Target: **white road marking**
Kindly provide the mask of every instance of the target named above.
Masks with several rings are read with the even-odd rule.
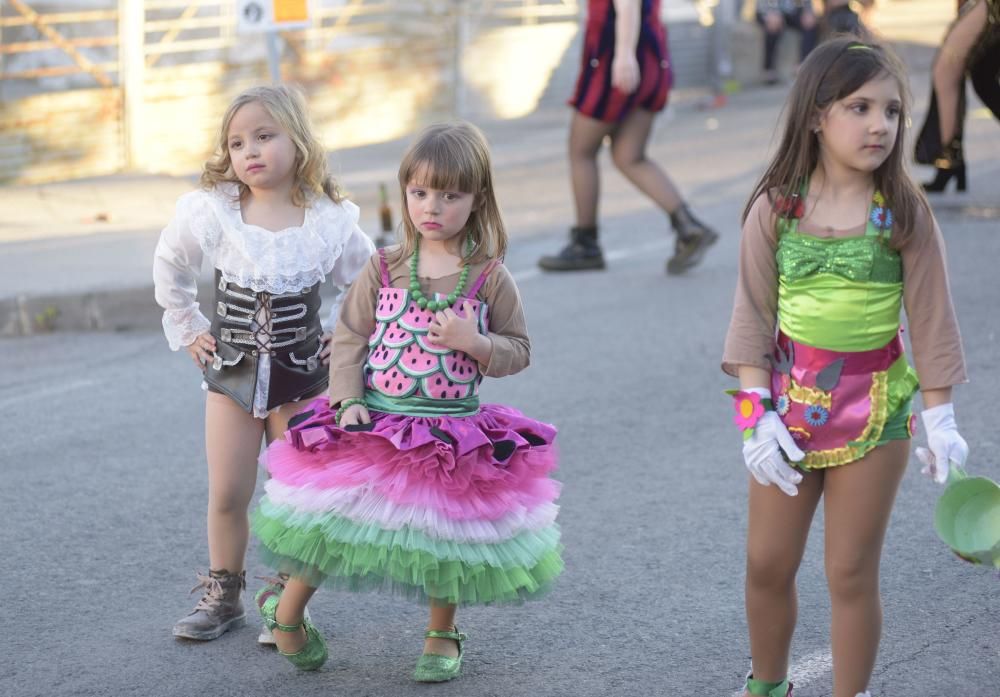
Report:
[[[64,382],[46,387],[33,388],[28,386],[17,386],[17,390],[21,391],[19,395],[0,399],[0,409],[8,407],[19,406],[29,402],[52,397],[58,395],[63,395],[70,392],[89,388],[97,384],[97,380],[87,379],[82,379],[73,381]]]

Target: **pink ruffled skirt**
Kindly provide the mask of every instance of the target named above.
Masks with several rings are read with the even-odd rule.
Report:
[[[507,406],[486,404],[473,416],[414,417],[373,411],[371,430],[347,430],[337,426],[324,397],[309,404],[313,413],[290,428],[284,439],[271,444],[261,460],[271,476],[252,521],[266,563],[314,585],[324,584],[352,590],[383,589],[421,600],[466,604],[519,601],[542,594],[562,570],[560,534],[555,521],[560,484],[550,476],[557,466],[556,428],[531,419]]]

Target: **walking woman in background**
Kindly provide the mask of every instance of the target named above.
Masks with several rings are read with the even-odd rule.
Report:
[[[961,4],[958,17],[948,30],[934,60],[932,74],[932,91],[927,115],[915,145],[915,161],[922,164],[933,164],[937,170],[934,180],[923,185],[927,192],[942,192],[954,176],[958,191],[966,191],[967,181],[963,152],[963,132],[965,113],[965,75],[969,74],[976,93],[996,118],[1000,120],[1000,0],[972,0]]]
[[[604,269],[605,263],[598,241],[597,213],[599,190],[598,154],[605,138],[610,136],[612,160],[625,177],[666,213],[677,236],[674,255],[667,261],[667,273],[681,273],[699,262],[707,248],[717,240],[717,233],[696,218],[688,209],[675,185],[659,165],[646,157],[645,151],[656,113],[665,107],[672,79],[664,26],[660,20],[660,0],[589,0],[582,63],[575,94],[569,103],[575,110],[570,127],[569,150],[571,177],[576,213],[576,225],[571,228],[569,244],[556,255],[543,257],[538,261],[542,269],[553,271]]]

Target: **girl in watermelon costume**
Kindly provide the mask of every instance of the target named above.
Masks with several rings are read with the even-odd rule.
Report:
[[[907,119],[904,69],[882,46],[844,38],[828,41],[811,53],[800,69],[787,106],[788,118],[780,148],[757,186],[744,213],[736,297],[724,353],[723,370],[739,378],[742,389],[736,393],[736,422],[744,431],[744,458],[750,473],[746,603],[753,665],[744,694],[782,697],[793,692],[787,676],[790,643],[796,620],[795,578],[817,503],[824,498],[826,567],[832,610],[833,695],[839,697],[866,696],[882,630],[878,575],[883,540],[897,488],[906,467],[913,428],[910,402],[920,376],[928,443],[936,458],[931,473],[943,483],[952,460],[962,464],[969,452],[955,425],[950,388],[966,381],[963,352],[949,290],[942,237],[925,198],[903,168],[902,146]],[[905,306],[917,372],[908,365],[900,338],[900,311]]]
[[[488,147],[482,133],[467,123],[450,123],[429,127],[407,153],[398,172],[404,211],[402,245],[375,253],[345,299],[335,331],[329,399],[318,399],[263,456],[271,478],[252,522],[266,562],[292,579],[265,587],[256,598],[265,623],[273,628],[280,652],[302,669],[320,668],[328,655],[321,635],[303,616],[306,604],[319,584],[351,590],[385,589],[430,604],[430,618],[414,680],[438,683],[459,676],[464,638],[453,622],[458,604],[515,602],[541,595],[561,571],[560,532],[555,522],[559,484],[549,476],[556,466],[555,429],[505,406],[479,403],[478,389],[482,376],[499,377],[515,373],[528,366],[530,346],[518,292],[511,275],[499,261],[506,249],[506,234],[494,195]]]

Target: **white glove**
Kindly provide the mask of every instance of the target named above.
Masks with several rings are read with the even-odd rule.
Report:
[[[942,484],[947,481],[952,463],[960,467],[965,465],[969,451],[967,443],[958,432],[954,416],[954,408],[952,403],[948,403],[923,410],[921,416],[926,432],[929,449],[917,448],[916,453],[919,460],[925,465],[921,472],[931,477],[938,483]]]
[[[795,443],[791,435],[775,411],[766,411],[757,422],[749,439],[744,441],[743,454],[746,466],[756,481],[764,486],[774,484],[789,497],[797,495],[797,484],[801,482],[803,476],[787,463],[781,455],[782,450],[790,460],[796,462],[802,460],[805,454]],[[771,391],[764,388],[750,388],[743,391],[757,393],[763,398],[771,399]]]

